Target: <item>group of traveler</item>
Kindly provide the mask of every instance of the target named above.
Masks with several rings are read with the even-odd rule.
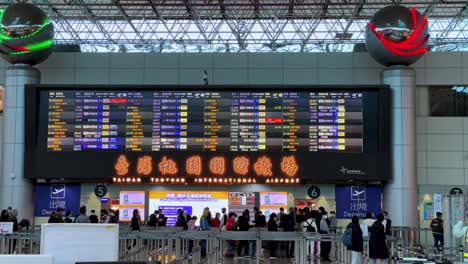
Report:
[[[104,223],[119,223],[118,214],[118,209],[117,211],[102,209],[100,216],[96,215],[95,210],[91,210],[90,215],[87,215],[87,210],[86,206],[82,206],[79,211],[79,215],[75,217],[72,216],[72,212],[68,209],[65,213],[65,217],[63,216],[64,210],[63,208],[57,208],[57,210],[51,213],[49,218],[48,223],[89,223],[93,224]]]
[[[386,240],[387,236],[391,235],[391,221],[388,217],[388,212],[382,212],[374,220],[369,212],[361,224],[358,216],[353,216],[351,221],[348,225],[343,233],[342,239],[343,243],[351,253],[352,259],[351,264],[359,264],[361,261],[361,253],[363,252],[364,232],[361,227],[365,228],[369,236],[369,264],[377,263],[375,262],[380,259],[380,263],[385,263],[389,257],[389,253]]]

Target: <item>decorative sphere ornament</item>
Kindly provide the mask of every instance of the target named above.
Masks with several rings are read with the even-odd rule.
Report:
[[[378,11],[372,18],[366,29],[366,46],[369,53],[376,61],[385,66],[400,65],[409,65],[415,63],[427,50],[426,46],[429,38],[427,19],[416,10],[407,8],[398,4],[393,6],[388,6]]]
[[[9,5],[6,9],[0,11],[0,54],[4,59],[13,64],[21,63],[33,65],[37,64],[45,60],[50,55],[52,51],[54,31],[53,25],[41,9],[31,4],[21,3]]]

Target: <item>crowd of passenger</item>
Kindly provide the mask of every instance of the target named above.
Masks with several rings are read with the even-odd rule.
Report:
[[[252,228],[266,228],[270,231],[277,232],[304,232],[325,235],[335,234],[337,226],[337,220],[334,211],[327,212],[322,206],[317,210],[312,210],[307,207],[303,209],[291,208],[286,212],[282,207],[278,214],[274,213],[270,214],[268,219],[258,208],[254,208],[253,219],[251,219],[250,211],[246,210],[240,215],[230,213],[224,208],[213,216],[209,208],[205,208],[199,222],[199,226],[195,225],[197,217],[191,216],[179,208],[176,226],[188,230],[211,230],[211,228],[220,228],[225,231],[248,231]],[[345,229],[350,229],[351,237],[350,245],[346,248],[352,252],[352,264],[360,263],[364,240],[362,227],[367,227],[366,232],[369,236],[370,264],[379,259],[383,261],[389,258],[389,254],[386,240],[391,232],[391,222],[386,211],[374,217],[369,212],[361,223],[358,216],[354,216]],[[238,257],[252,258],[254,250],[254,241],[244,241],[227,241],[226,257],[234,257],[236,252]],[[324,261],[330,261],[330,255],[332,248],[332,241],[313,241],[309,242],[307,253],[310,258],[319,257]],[[275,259],[282,251],[287,258],[294,258],[294,252],[295,242],[282,242],[270,241],[267,246],[270,258]],[[150,217],[149,226],[165,226],[167,219],[162,212],[156,210]],[[206,242],[201,240],[200,245],[204,255],[206,248]],[[193,246],[193,241],[190,241],[190,251]]]
[[[12,222],[13,224],[13,232],[17,232],[21,230],[28,230],[30,225],[30,224],[29,220],[23,218],[20,222],[18,219],[18,210],[11,207],[6,208],[8,209],[2,209],[0,215],[0,222]]]
[[[94,209],[90,211],[90,213],[88,216],[86,206],[82,206],[79,210],[79,214],[73,216],[72,212],[68,209],[64,214],[64,209],[59,207],[56,211],[52,212],[49,218],[48,223],[89,223],[93,224],[104,223],[119,223],[119,214],[118,210],[115,211],[111,209],[107,210],[105,209],[101,210],[100,215],[96,215],[96,213]]]
[[[196,225],[198,218],[179,208],[175,226],[190,231],[199,230],[208,231],[215,228],[225,231],[248,231],[253,228],[263,228],[273,232],[297,232],[312,233],[324,235],[330,235],[336,233],[337,221],[334,211],[327,212],[324,207],[314,210],[307,207],[300,209],[291,207],[287,213],[282,207],[278,213],[271,213],[268,218],[257,208],[253,208],[253,220],[248,208],[239,215],[233,212],[228,213],[225,207],[213,215],[208,207],[203,210],[198,226]],[[389,258],[386,239],[391,233],[391,222],[386,211],[374,217],[371,213],[367,213],[365,219],[361,221],[358,216],[354,216],[351,221],[346,227],[342,238],[345,245],[352,253],[352,264],[359,264],[363,250],[364,233],[369,235],[369,253],[370,263],[375,263],[376,259],[385,260]],[[64,208],[59,208],[50,215],[48,223],[119,223],[119,211],[102,209],[99,217],[93,209],[88,216],[86,206],[82,206],[74,218],[71,211],[64,212]],[[253,258],[254,246],[253,241],[227,241],[226,257],[234,257],[236,252],[238,257]],[[332,248],[332,241],[316,241],[310,240],[307,250],[307,254],[310,258],[319,257],[324,261],[330,261],[330,255]],[[291,241],[270,241],[267,246],[270,258],[275,259],[280,251],[288,258],[294,258],[295,243]],[[19,228],[30,224],[23,222],[28,220],[22,220],[19,224],[17,218],[18,214],[17,210],[10,207],[1,211],[0,222],[13,222],[15,233]],[[150,227],[166,227],[168,218],[159,210],[155,210],[146,224]],[[142,223],[139,211],[135,209],[132,216],[129,226],[131,230],[140,231]],[[206,241],[201,240],[200,245],[202,254],[206,254]],[[191,252],[195,242],[190,240],[189,248]],[[442,214],[438,213],[439,220]],[[344,240],[349,240],[346,244]]]

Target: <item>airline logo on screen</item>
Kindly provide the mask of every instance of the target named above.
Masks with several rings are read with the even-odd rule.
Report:
[[[279,164],[275,165],[270,157],[265,155],[257,158],[251,162],[250,158],[246,156],[240,156],[234,157],[231,161],[227,158],[223,156],[216,156],[212,157],[207,160],[207,168],[210,174],[218,176],[224,176],[227,172],[228,162],[231,162],[230,167],[233,173],[237,175],[244,176],[250,173],[259,177],[270,177],[274,176],[273,169],[277,165],[282,174],[289,177],[293,177],[297,176],[299,170],[299,166],[294,155],[283,156]],[[137,159],[136,164],[136,174],[146,176],[157,174],[161,176],[173,176],[180,174],[187,176],[201,176],[203,172],[203,162],[202,157],[197,155],[191,156],[185,159],[184,164],[185,170],[180,170],[176,160],[166,156],[164,156],[159,160],[154,161],[152,156],[145,155]],[[117,159],[114,165],[115,175],[125,177],[130,175],[131,162],[126,156],[122,154]],[[157,168],[156,172],[153,167]]]

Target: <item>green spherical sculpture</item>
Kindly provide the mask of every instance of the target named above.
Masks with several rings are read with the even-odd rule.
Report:
[[[9,5],[6,9],[0,11],[0,54],[4,59],[13,64],[20,64],[18,63],[33,65],[37,64],[45,60],[52,53],[54,30],[53,25],[41,9],[31,4],[21,3]]]

